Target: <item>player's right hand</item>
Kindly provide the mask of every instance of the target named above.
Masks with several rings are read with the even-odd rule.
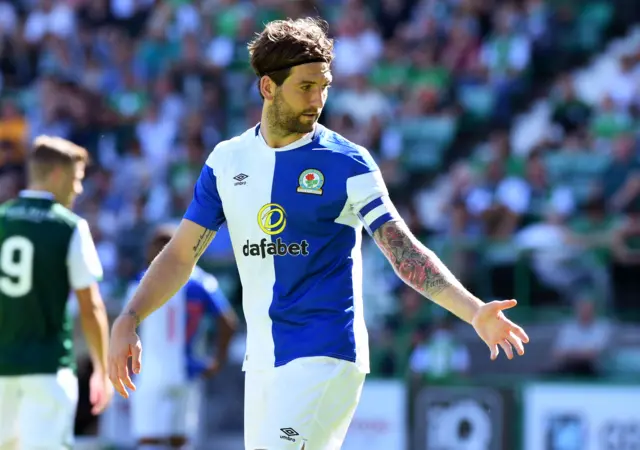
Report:
[[[140,339],[135,330],[136,325],[134,317],[122,315],[117,318],[112,327],[108,361],[108,372],[109,378],[115,389],[122,397],[126,398],[130,397],[127,388],[135,391],[136,388],[130,377],[128,366],[128,359],[132,358],[132,369],[135,374],[139,373],[141,369],[141,358],[142,348]]]

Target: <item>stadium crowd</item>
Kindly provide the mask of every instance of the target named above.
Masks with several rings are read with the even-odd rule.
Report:
[[[103,294],[116,311],[121,305],[125,285],[142,266],[145,237],[153,223],[180,218],[191,198],[193,186],[208,152],[219,142],[259,122],[261,101],[250,69],[245,44],[264,21],[317,14],[327,19],[335,40],[334,84],[321,122],[371,151],[383,172],[395,203],[418,237],[441,254],[463,281],[486,298],[528,297],[563,306],[587,298],[608,310],[634,302],[625,292],[637,293],[640,258],[640,169],[638,140],[640,53],[623,57],[619,78],[599,104],[590,104],[576,95],[568,68],[601,46],[614,8],[608,1],[482,0],[307,0],[55,0],[0,1],[0,201],[15,196],[23,184],[23,159],[33,137],[42,134],[63,136],[88,149],[94,161],[76,210],[89,221],[105,271]],[[374,371],[382,376],[404,374],[407,368],[436,377],[468,370],[469,354],[452,337],[446,317],[439,316],[410,289],[403,287],[369,240],[364,245],[370,335],[375,340]],[[510,120],[530,98],[540,77],[553,80],[553,89],[544,92],[553,102],[557,134],[541,136],[539,145],[527,156],[511,151]],[[202,261],[214,271],[239,307],[239,287],[228,235],[223,228]],[[517,291],[525,280],[530,290]],[[440,365],[441,354],[452,355]]]

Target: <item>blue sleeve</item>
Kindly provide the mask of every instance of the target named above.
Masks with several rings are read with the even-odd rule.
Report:
[[[183,217],[207,229],[217,231],[225,221],[224,213],[220,196],[218,192],[216,178],[211,167],[205,165],[202,170],[194,188],[193,199]]]
[[[225,314],[231,307],[229,301],[221,290],[215,277],[209,275],[197,280],[190,280],[187,289],[187,296],[191,301],[197,300],[203,303],[205,311],[215,317]]]
[[[353,170],[352,176],[353,174],[355,176],[360,175],[367,173],[379,171],[379,168],[374,158],[366,148],[359,146],[355,146],[353,150],[350,154]]]

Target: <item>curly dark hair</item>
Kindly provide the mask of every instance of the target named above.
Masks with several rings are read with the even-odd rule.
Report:
[[[278,86],[282,85],[289,75],[292,67],[303,64],[314,62],[324,62],[330,64],[333,59],[333,40],[327,36],[328,25],[325,20],[313,18],[304,18],[300,19],[276,20],[267,24],[262,32],[248,44],[251,66],[258,77],[269,76]]]

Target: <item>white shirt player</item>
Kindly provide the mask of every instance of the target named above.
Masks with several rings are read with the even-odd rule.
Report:
[[[131,431],[135,438],[167,438],[173,436],[185,436],[196,440],[199,432],[200,399],[203,394],[200,376],[209,366],[210,362],[203,344],[208,318],[214,319],[221,315],[227,314],[231,307],[221,290],[215,277],[196,267],[187,283],[161,308],[147,318],[140,327],[139,331],[142,341],[154,343],[142,355],[142,372],[133,378],[138,387],[131,406]],[[134,291],[142,276],[142,272],[130,288],[130,292]]]
[[[154,346],[145,351],[142,357],[145,370],[136,377],[138,382],[165,387],[169,384],[180,386],[200,376],[209,367],[210,359],[204,344],[207,325],[220,316],[228,313],[232,308],[228,300],[220,288],[216,278],[199,267],[195,267],[189,280],[165,305],[144,321],[139,330],[141,340],[154,343]],[[144,274],[143,271],[129,287],[129,296],[132,296]],[[167,366],[173,367],[170,372],[165,371]]]
[[[195,187],[194,198],[184,217],[208,229],[218,230],[223,223],[227,223],[243,287],[243,304],[247,325],[247,346],[244,369],[262,369],[282,366],[298,358],[319,356],[354,362],[362,374],[369,371],[368,337],[363,315],[361,245],[362,226],[370,233],[398,215],[388,198],[388,194],[377,165],[365,149],[348,141],[336,133],[318,124],[313,132],[286,147],[275,149],[267,146],[257,126],[230,140],[219,143],[210,155]]]

